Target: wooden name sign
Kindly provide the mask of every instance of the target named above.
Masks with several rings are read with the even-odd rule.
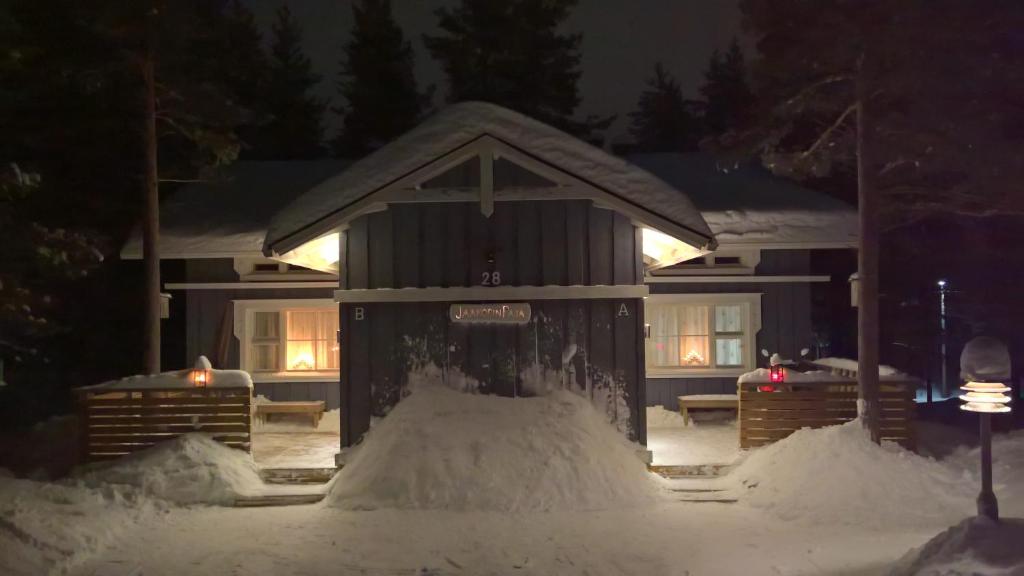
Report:
[[[450,321],[457,323],[488,324],[523,324],[528,323],[531,317],[531,306],[527,303],[508,303],[504,304],[497,303],[493,304],[451,304],[449,312]]]

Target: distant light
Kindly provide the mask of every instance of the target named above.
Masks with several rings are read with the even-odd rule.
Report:
[[[947,285],[947,281],[943,279],[941,279],[937,281],[937,285],[941,288],[946,286]]]

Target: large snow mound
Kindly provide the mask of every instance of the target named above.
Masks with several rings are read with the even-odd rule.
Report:
[[[584,398],[562,390],[543,397],[511,398],[463,393],[436,385],[419,385],[371,430],[338,475],[328,499],[332,506],[350,509],[374,508],[517,511],[589,510],[628,507],[656,502],[659,486],[637,454],[637,449],[606,421]]]
[[[997,523],[983,517],[973,517],[965,520],[938,535],[924,545],[911,551],[896,563],[889,576],[917,576],[930,575],[963,576],[983,574],[987,576],[1018,576],[1024,573],[1024,548],[1020,547],[1024,539],[1024,519],[1004,519]]]
[[[93,466],[80,472],[79,476],[87,485],[98,486],[109,484],[134,486],[148,496],[181,504],[232,504],[238,497],[256,495],[265,488],[250,454],[221,444],[200,433],[184,435],[112,462]]]
[[[46,483],[12,478],[0,475],[0,574],[7,576],[36,576],[53,573],[62,573],[116,541],[148,514],[156,510],[132,490],[93,489],[76,484]]]
[[[784,520],[803,520],[825,524],[844,524],[883,528],[932,526],[951,523],[973,513],[974,505],[962,475],[931,459],[919,456],[887,442],[880,446],[871,441],[857,420],[842,425],[816,429],[803,429],[778,442],[754,451],[731,475],[749,489],[741,500],[754,507],[765,509]]]

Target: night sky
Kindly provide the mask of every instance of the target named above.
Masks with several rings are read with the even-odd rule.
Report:
[[[660,60],[679,81],[686,97],[695,97],[708,59],[715,48],[726,48],[731,38],[740,35],[738,7],[735,0],[580,0],[567,24],[567,31],[583,32],[581,90],[583,101],[577,112],[578,116],[619,114],[611,133],[618,135],[624,132],[632,109],[655,62]],[[348,39],[352,25],[351,0],[293,0],[287,3],[304,30],[306,47],[316,70],[324,78],[319,93],[322,98],[335,99],[334,85],[343,48]],[[416,51],[416,73],[420,87],[436,85],[435,102],[443,101],[445,86],[441,70],[425,51],[422,34],[436,32],[434,11],[441,6],[457,4],[457,0],[393,0],[393,12]],[[283,0],[244,0],[254,11],[262,28],[267,33],[275,10]],[[328,120],[333,127],[338,121],[332,113]]]

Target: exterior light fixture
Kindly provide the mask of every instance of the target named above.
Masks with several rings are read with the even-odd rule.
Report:
[[[190,371],[188,376],[192,384],[196,387],[207,387],[212,379],[212,365],[206,357],[201,355],[197,359],[194,368]]]
[[[1010,388],[999,382],[994,383],[976,382],[972,381],[960,388],[967,392],[959,398],[965,403],[960,406],[962,410],[979,413],[981,454],[982,486],[977,501],[977,514],[998,521],[998,504],[992,488],[991,414],[1010,413],[1010,397],[1005,394]]]
[[[780,364],[772,364],[770,367],[770,382],[774,384],[784,383],[786,375],[785,367]]]

